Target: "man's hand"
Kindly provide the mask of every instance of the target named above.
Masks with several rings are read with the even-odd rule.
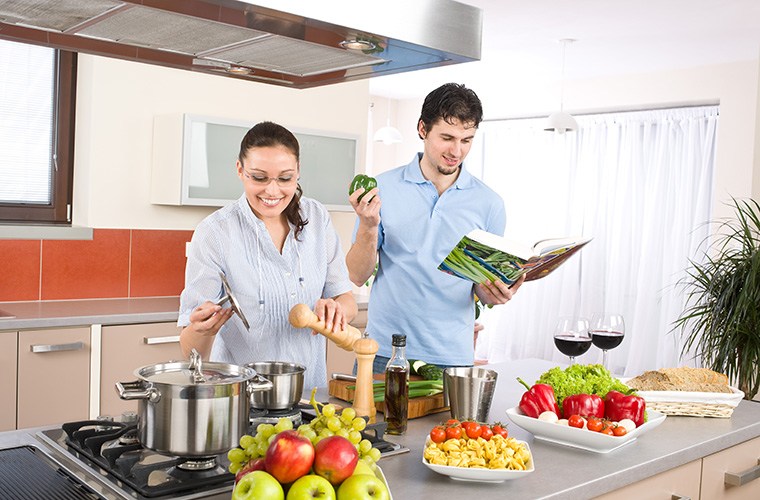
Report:
[[[380,212],[381,202],[378,188],[374,188],[367,193],[360,202],[358,199],[364,192],[364,188],[359,188],[349,196],[349,201],[360,220],[360,225],[364,225],[368,228],[376,228],[380,222]]]
[[[525,280],[525,275],[523,275],[510,287],[500,280],[475,285],[475,293],[479,299],[484,304],[489,304],[496,305],[503,304],[509,301],[522,285]]]

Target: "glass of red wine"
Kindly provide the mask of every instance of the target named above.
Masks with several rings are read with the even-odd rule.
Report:
[[[563,317],[558,320],[554,334],[554,342],[558,350],[569,357],[571,366],[575,361],[575,357],[583,354],[587,352],[591,346],[592,341],[588,334],[589,326],[589,321],[585,318]]]
[[[616,313],[595,313],[592,317],[591,324],[589,332],[594,345],[603,350],[603,365],[609,370],[608,361],[608,351],[615,348],[621,344],[624,338],[625,330],[623,316]]]

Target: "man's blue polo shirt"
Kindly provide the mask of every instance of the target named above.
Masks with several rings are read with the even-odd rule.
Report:
[[[439,197],[435,186],[423,177],[419,164],[422,154],[417,154],[410,163],[376,176],[382,202],[378,244],[379,268],[371,289],[366,332],[379,343],[378,356],[391,356],[391,337],[395,332],[407,335],[406,357],[444,365],[468,365],[473,363],[474,300],[472,283],[437,270],[438,265],[465,234],[474,229],[480,229],[500,235],[504,233],[506,218],[503,200],[489,187],[462,168],[456,182]]]

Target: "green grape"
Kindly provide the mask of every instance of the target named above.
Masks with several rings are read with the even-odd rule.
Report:
[[[352,429],[348,433],[348,440],[353,444],[357,445],[361,442],[362,438],[361,432]]]
[[[293,422],[289,418],[285,417],[281,417],[278,421],[274,426],[274,429],[277,433],[293,429]]]
[[[317,434],[313,429],[309,428],[299,433],[311,440],[315,437],[317,436]]]
[[[371,455],[363,455],[361,458],[361,460],[363,460],[370,465],[373,469],[374,471],[375,461]]]
[[[327,419],[327,428],[333,432],[334,433],[338,431],[338,430],[342,428],[342,426],[341,422],[339,418],[334,416],[332,416]]]
[[[372,448],[372,444],[369,440],[365,439],[362,439],[359,444],[360,444],[360,453],[363,455],[367,455],[368,453]]]
[[[346,428],[339,428],[335,433],[335,435],[348,439],[349,435],[349,430]]]
[[[301,424],[297,429],[297,432],[298,430],[299,434],[304,435],[304,433],[312,429],[312,427],[308,424]]]
[[[360,417],[358,417],[353,419],[351,424],[354,430],[361,431],[365,429],[367,424],[366,420]]]
[[[312,445],[316,445],[322,438],[321,438],[316,434],[313,435],[315,436],[309,438],[312,444]]]
[[[267,423],[262,423],[257,426],[256,430],[258,435],[259,434],[265,438],[269,438],[268,437],[275,433],[275,428],[273,424]]]
[[[243,449],[239,448],[233,448],[228,452],[227,457],[231,462],[243,462],[247,460],[246,453]]]
[[[379,449],[373,447],[370,451],[369,449],[368,455],[372,458],[374,462],[377,462],[381,457],[381,453]]]
[[[249,446],[255,442],[254,437],[250,435],[246,434],[241,437],[239,442],[242,449],[245,449]]]
[[[349,407],[344,409],[343,410],[340,417],[342,421],[346,424],[350,424],[356,416],[356,412],[353,408]]]
[[[260,443],[259,446],[264,445],[265,445],[267,446],[273,442],[277,435],[278,434],[274,434],[268,438],[267,439],[264,443]]]
[[[231,462],[228,468],[229,472],[233,474],[235,474],[242,468],[243,464],[244,463],[238,462]]]
[[[257,452],[259,456],[265,456],[269,445],[268,443],[260,443],[257,447]],[[271,437],[274,438],[274,436]]]
[[[323,428],[318,434],[318,436],[323,437],[329,437],[334,435],[334,432],[327,428]]]
[[[322,409],[322,415],[328,418],[334,416],[336,412],[336,409],[335,405],[331,404],[326,404]]]
[[[259,443],[255,442],[249,446],[245,449],[245,452],[248,457],[253,458],[254,456],[258,456],[258,444]]]

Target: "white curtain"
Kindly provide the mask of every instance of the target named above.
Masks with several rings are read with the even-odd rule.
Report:
[[[469,163],[481,178],[504,197],[507,210],[506,237],[530,243],[546,238],[579,235],[594,237],[590,243],[550,276],[525,284],[510,303],[485,311],[480,320],[486,326],[479,339],[475,357],[493,362],[533,357],[567,363],[567,359],[553,345],[553,328],[560,315],[589,316],[596,311],[620,312],[624,317],[626,330],[623,344],[609,352],[609,367],[614,373],[630,376],[661,367],[698,364],[688,356],[681,359],[681,339],[672,324],[684,309],[683,291],[675,286],[703,245],[708,233],[715,153],[718,106],[698,107],[578,116],[579,128],[576,132],[559,135],[543,131],[537,119],[484,122],[480,128],[480,149],[471,153]],[[594,346],[576,361],[593,364],[602,360],[601,351]]]

